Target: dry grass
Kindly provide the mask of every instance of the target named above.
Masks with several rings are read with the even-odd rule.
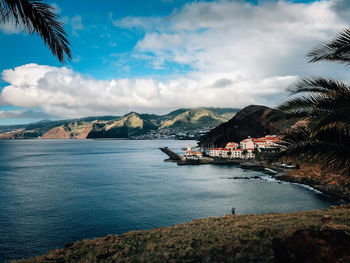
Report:
[[[55,250],[37,258],[21,261],[22,262],[246,262],[272,262],[274,257],[272,246],[272,239],[276,237],[286,237],[298,230],[305,229],[312,229],[319,230],[327,218],[338,224],[344,224],[350,226],[350,206],[332,207],[328,209],[281,214],[249,215],[228,215],[224,217],[217,217],[193,220],[193,222],[145,231],[133,231],[117,236],[110,235],[104,238],[80,241],[72,245],[66,245],[66,249]]]

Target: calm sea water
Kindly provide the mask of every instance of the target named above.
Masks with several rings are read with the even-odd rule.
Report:
[[[235,167],[210,165],[196,166],[178,166],[174,163],[162,162],[167,157],[157,148],[167,146],[177,151],[181,151],[181,147],[186,146],[189,141],[140,141],[118,140],[28,140],[24,141],[0,141],[0,262],[38,255],[52,249],[62,247],[69,242],[139,229],[147,229],[180,223],[203,217],[222,216],[231,212],[231,207],[235,207],[238,214],[251,213],[284,212],[329,207],[332,203],[323,196],[300,186],[268,180],[266,176],[257,180],[231,180],[227,177],[263,175],[257,172],[245,171]]]

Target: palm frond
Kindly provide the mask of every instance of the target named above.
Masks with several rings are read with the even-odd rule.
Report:
[[[330,98],[324,95],[307,95],[300,97],[289,100],[283,104],[278,107],[278,109],[284,112],[287,118],[291,119],[311,117],[315,117],[330,111],[330,107],[326,106],[332,103],[329,102]],[[321,108],[320,104],[324,104]]]
[[[289,157],[293,157],[301,159],[305,161],[316,161],[320,162],[325,163],[335,169],[340,169],[349,168],[350,160],[350,145],[348,140],[345,145],[344,143],[340,144],[339,141],[341,139],[331,136],[332,137],[322,135],[312,136],[311,131],[304,127],[300,127],[286,134],[281,143],[284,149],[281,153],[280,157],[288,156]],[[331,133],[334,135],[334,132]]]
[[[280,157],[285,156],[304,159],[305,162],[314,161],[326,164],[335,169],[345,171],[350,174],[350,90],[349,86],[342,82],[329,78],[314,77],[310,79],[303,79],[295,86],[290,91],[291,95],[303,95],[291,99],[278,107],[280,114],[290,118],[301,120],[307,120],[307,126],[303,126],[291,129],[286,133],[281,144],[283,150]],[[317,48],[308,54],[310,62],[314,62],[324,60],[350,64],[350,29],[347,29],[342,32],[334,39],[327,43],[323,43]]]
[[[304,79],[290,90],[292,95],[300,93],[306,93],[306,95],[288,100],[288,101],[278,107],[279,110],[285,114],[286,118],[293,119],[307,118],[310,119],[310,125],[314,126],[315,130],[331,127],[340,126],[344,126],[346,123],[350,125],[350,109],[349,105],[350,97],[350,88],[342,82],[331,79],[326,79],[318,77],[319,78]]]
[[[328,42],[322,43],[318,47],[313,50],[307,55],[309,58],[309,62],[315,62],[324,60],[328,61],[341,63],[350,64],[350,29],[344,29],[338,36],[332,40]]]
[[[317,93],[333,95],[335,92],[338,93],[350,93],[350,89],[345,83],[330,78],[314,77],[313,78],[307,79],[303,79],[293,87],[289,90],[291,95],[295,95],[295,94],[307,92],[308,93]]]
[[[63,24],[59,20],[59,16],[53,12],[53,8],[40,0],[0,0],[0,16],[1,22],[5,23],[13,19],[17,26],[21,25],[31,33],[38,33],[40,36],[49,47],[54,55],[57,57],[60,62],[65,62],[65,57],[70,61],[72,57],[67,36],[63,28]]]

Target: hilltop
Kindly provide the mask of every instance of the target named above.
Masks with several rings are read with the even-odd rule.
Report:
[[[55,139],[96,138],[133,138],[138,139],[157,138],[157,136],[172,137],[181,132],[185,135],[186,132],[192,134],[200,130],[208,130],[217,126],[233,117],[239,109],[223,108],[196,108],[194,109],[179,109],[171,112],[165,115],[145,114],[140,114],[135,112],[131,112],[123,116],[113,116],[89,117],[78,119],[63,120],[55,121],[46,120],[34,123],[23,125],[0,126],[0,139],[28,139],[32,138]]]
[[[238,142],[250,136],[253,137],[261,137],[267,134],[279,134],[292,126],[296,122],[294,121],[281,120],[275,121],[271,118],[276,112],[276,110],[262,105],[250,105],[241,110],[232,118],[228,121],[221,124],[217,127],[213,129],[204,137],[200,141],[201,146],[224,146],[229,141]]]

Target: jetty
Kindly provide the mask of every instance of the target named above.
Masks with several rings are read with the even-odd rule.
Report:
[[[169,156],[169,161],[181,161],[183,158],[178,154],[172,151],[167,147],[161,147],[163,148],[159,148],[162,152]]]
[[[213,158],[203,157],[194,157],[182,156],[174,152],[167,147],[161,147],[163,148],[159,148],[162,152],[166,154],[169,158],[164,161],[176,162],[179,165],[195,165],[210,164],[214,163],[214,159]]]

